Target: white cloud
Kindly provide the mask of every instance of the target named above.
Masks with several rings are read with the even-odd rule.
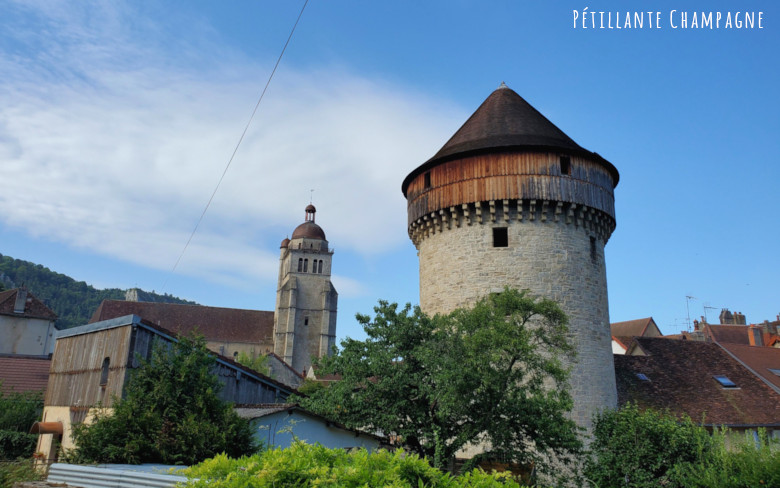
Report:
[[[153,268],[171,269],[223,170],[267,77],[268,65],[254,64],[204,37],[205,52],[219,69],[196,71],[182,59],[193,55],[187,40],[172,42],[156,25],[118,7],[100,2],[80,9],[42,2],[17,9],[46,33],[45,42],[22,29],[2,46],[0,70],[14,74],[0,80],[0,162],[6,184],[0,195],[3,223],[45,238]],[[276,77],[198,233],[181,264],[180,271],[226,284],[249,281],[259,276],[276,276],[276,243],[300,222],[312,188],[320,222],[333,246],[370,255],[390,250],[405,240],[405,204],[399,188],[403,177],[435,152],[447,136],[454,109],[407,90],[336,69],[282,69]],[[360,294],[361,285],[339,276],[345,293]],[[39,54],[33,59],[20,55],[13,42]],[[207,25],[194,28],[207,33]]]

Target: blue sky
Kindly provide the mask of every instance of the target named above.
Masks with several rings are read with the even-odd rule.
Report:
[[[170,272],[227,162],[303,3],[299,1],[56,2],[0,0],[0,175],[0,253],[33,261],[99,287],[136,287],[170,293],[207,305],[273,310],[280,242],[302,221],[312,188],[320,222],[334,250],[334,282],[340,293],[338,336],[362,337],[353,314],[370,312],[377,299],[418,302],[417,256],[406,234],[405,202],[399,187],[407,173],[431,157],[503,80],[583,147],[600,153],[617,167],[622,177],[616,190],[617,228],[606,248],[611,320],[616,321],[653,316],[665,334],[685,329],[687,295],[692,319],[706,312],[712,321],[723,306],[744,313],[752,323],[780,314],[778,200],[780,133],[780,3],[767,1],[403,1],[311,0],[261,106],[199,230],[174,274]],[[598,29],[574,27],[573,11],[661,12],[661,29]],[[762,12],[763,29],[671,29],[670,18],[680,25],[680,12],[734,12]]]

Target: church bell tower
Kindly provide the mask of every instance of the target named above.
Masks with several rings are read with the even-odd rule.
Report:
[[[312,359],[328,355],[335,344],[337,303],[338,294],[331,281],[331,268],[333,251],[329,249],[324,231],[315,221],[316,208],[310,204],[305,209],[305,221],[294,230],[291,238],[283,240],[281,244],[276,306],[274,314],[274,353],[282,358],[298,372],[305,373],[312,364]]]

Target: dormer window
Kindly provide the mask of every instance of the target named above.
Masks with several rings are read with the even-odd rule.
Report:
[[[713,378],[720,383],[720,385],[724,388],[733,389],[737,388],[737,385],[726,376],[724,375],[714,375]]]

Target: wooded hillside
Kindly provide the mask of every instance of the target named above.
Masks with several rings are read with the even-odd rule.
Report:
[[[103,299],[125,300],[127,290],[115,288],[97,289],[83,281],[78,281],[66,275],[53,271],[42,265],[0,254],[0,289],[11,289],[24,285],[34,295],[58,315],[57,327],[62,329],[86,324]],[[197,303],[178,298],[166,293],[162,295],[137,289],[132,290],[137,293],[137,300],[142,301],[189,304]]]

